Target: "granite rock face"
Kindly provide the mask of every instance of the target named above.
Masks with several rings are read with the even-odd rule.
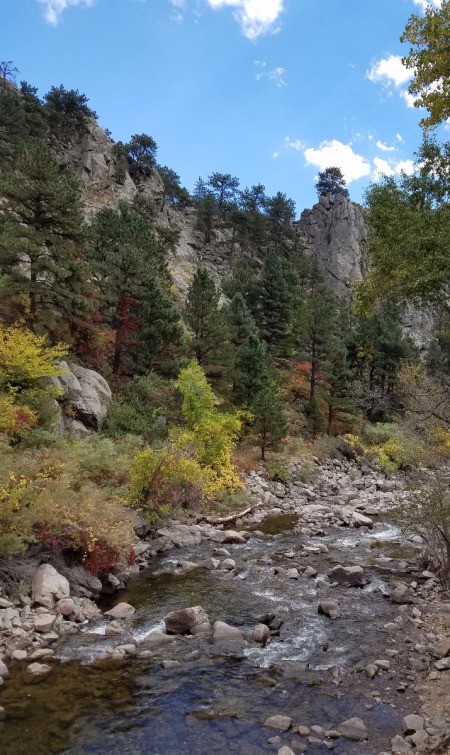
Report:
[[[368,269],[364,256],[364,247],[367,237],[367,230],[362,206],[351,201],[339,194],[335,196],[329,195],[321,197],[319,202],[310,209],[304,210],[296,226],[304,238],[306,254],[316,260],[325,282],[339,298],[350,298],[352,291],[352,285],[363,278]]]
[[[96,371],[84,368],[79,365],[62,362],[63,374],[51,381],[56,387],[62,390],[60,416],[60,424],[61,430],[66,431],[80,438],[88,437],[92,432],[100,429],[106,417],[109,403],[112,397],[112,392],[106,380]]]

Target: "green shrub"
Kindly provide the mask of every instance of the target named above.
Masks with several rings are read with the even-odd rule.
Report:
[[[363,430],[363,438],[371,445],[382,445],[398,434],[399,430],[398,425],[391,423],[378,423],[374,424],[367,424]]]
[[[129,381],[113,399],[108,410],[108,414],[103,432],[108,437],[117,438],[127,435],[140,435],[149,443],[157,442],[165,439],[167,435],[167,422],[179,419],[181,402],[173,382],[159,376],[153,373],[143,377],[137,377]]]
[[[270,460],[266,465],[266,471],[268,476],[270,480],[276,481],[286,485],[290,482],[291,478],[291,474],[287,467],[279,460]]]

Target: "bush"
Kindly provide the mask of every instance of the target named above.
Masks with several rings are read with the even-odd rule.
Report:
[[[271,460],[266,465],[266,471],[269,478],[271,480],[283,483],[285,485],[289,483],[291,479],[291,474],[288,469],[281,461],[277,460]]]
[[[408,508],[402,511],[399,517],[401,523],[406,531],[414,532],[420,535],[426,543],[428,554],[434,568],[446,586],[450,588],[450,494],[447,486],[439,482],[435,485],[416,494]]]
[[[398,434],[399,430],[397,425],[392,423],[378,423],[374,424],[367,424],[363,430],[363,436],[369,445],[382,445]]]

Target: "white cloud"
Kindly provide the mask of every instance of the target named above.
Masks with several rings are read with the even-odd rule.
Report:
[[[315,166],[324,171],[327,167],[334,166],[341,168],[345,179],[348,184],[370,174],[371,168],[367,160],[362,156],[354,152],[350,144],[346,144],[334,139],[334,140],[322,142],[317,148],[309,148],[304,151],[304,155],[307,163]]]
[[[294,140],[291,140],[289,136],[285,136],[285,147],[288,149],[292,149],[296,151],[304,151],[306,147],[306,145],[303,141],[298,138]]]
[[[91,6],[96,0],[37,0],[44,7],[44,16],[47,22],[53,25],[57,25],[58,22],[61,15],[67,8],[80,5]]]
[[[414,104],[417,98],[413,95],[407,90],[401,90],[400,95],[405,102],[408,108],[414,108]]]
[[[280,155],[280,153],[276,151],[272,155],[272,159],[277,159]]]
[[[234,9],[234,15],[239,24],[245,36],[249,39],[255,39],[264,34],[277,31],[277,22],[284,9],[284,0],[207,0],[208,5],[215,10],[224,7],[230,7]]]
[[[396,134],[396,140],[400,143],[404,143],[404,140],[402,136],[398,131]]]
[[[413,174],[415,168],[413,160],[405,160],[397,162],[383,159],[375,157],[373,161],[374,165],[374,170],[372,176],[374,180],[378,180],[383,176],[391,177],[395,175],[399,175],[403,172],[407,175]]]
[[[387,86],[395,85],[397,87],[407,82],[412,76],[412,71],[404,66],[401,57],[397,55],[390,55],[389,57],[381,59],[373,65],[367,73],[367,78],[373,82],[377,83],[381,83]]]
[[[443,0],[429,0],[429,2],[426,0],[413,0],[414,4],[418,6],[424,13],[429,7],[432,8],[437,9],[442,7],[442,4]]]
[[[390,146],[384,143],[381,140],[377,140],[376,145],[381,151],[385,152],[389,152],[397,150],[395,146]]]
[[[258,81],[266,78],[269,80],[274,82],[276,86],[280,88],[287,85],[287,81],[285,79],[286,70],[282,67],[277,67],[269,71],[261,70],[257,73],[255,77]],[[254,65],[260,67],[258,68],[264,69],[267,64],[263,61],[254,61]]]

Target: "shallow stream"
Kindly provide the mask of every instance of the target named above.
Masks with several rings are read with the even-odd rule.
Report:
[[[370,733],[368,743],[353,743],[343,738],[333,740],[335,754],[376,753],[389,748],[389,741],[400,729],[401,717],[416,708],[414,693],[396,691],[402,677],[403,632],[384,628],[399,616],[399,610],[385,596],[390,580],[413,580],[407,562],[415,553],[413,544],[400,546],[398,532],[390,522],[378,522],[370,532],[346,528],[329,530],[321,537],[307,537],[299,533],[296,517],[289,515],[265,520],[245,545],[226,545],[239,570],[235,577],[219,570],[196,569],[184,575],[173,575],[174,566],[183,558],[195,563],[211,556],[218,546],[210,542],[173,551],[128,583],[126,590],[103,605],[102,609],[125,600],[137,608],[128,636],[104,637],[105,619],[89,626],[89,630],[59,641],[55,648],[58,660],[48,678],[36,685],[23,684],[23,666],[15,664],[0,693],[0,704],[9,712],[0,731],[0,752],[4,755],[52,753],[151,753],[164,755],[226,753],[252,754],[276,751],[284,743],[295,749],[304,744],[309,754],[330,752],[324,741],[313,743],[292,730],[280,735],[281,743],[274,745],[266,741],[277,733],[261,725],[267,717],[277,714],[292,716],[294,726],[315,724],[331,730],[348,717],[361,716]],[[162,619],[169,611],[201,604],[213,621],[221,620],[249,632],[264,614],[275,612],[284,620],[279,633],[265,648],[250,642],[245,645],[216,644],[201,638],[181,639],[151,652],[148,657],[125,660],[98,660],[108,646],[145,640],[155,629],[163,629]],[[361,564],[372,581],[364,588],[330,587],[325,575],[333,564]],[[370,681],[361,668],[375,659],[385,658],[387,648],[400,652],[390,670]],[[285,574],[274,574],[274,567],[290,568],[309,565],[318,570],[316,578],[288,579]],[[320,598],[338,600],[343,618],[333,621],[316,613]],[[172,668],[163,668],[162,661],[176,661]]]

